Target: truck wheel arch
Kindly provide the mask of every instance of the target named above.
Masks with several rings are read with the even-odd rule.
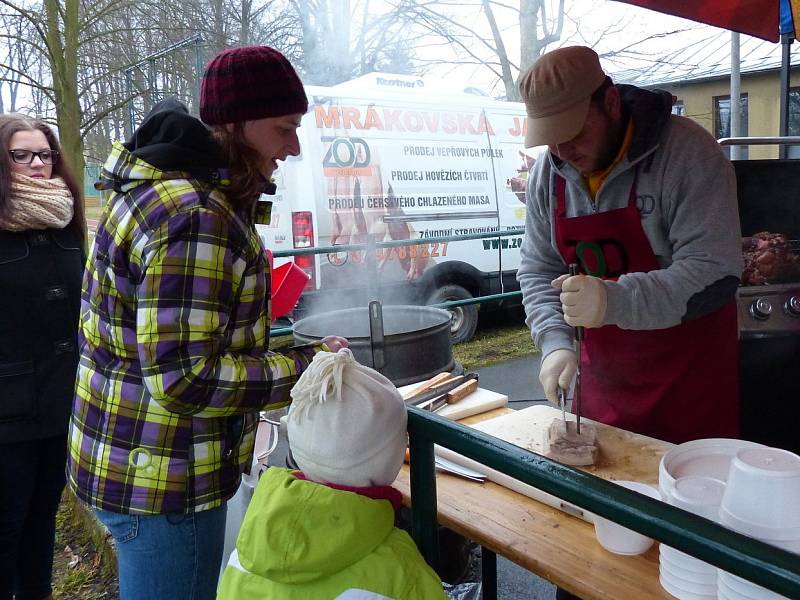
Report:
[[[429,305],[449,301],[469,299],[481,295],[481,282],[482,273],[471,265],[457,261],[449,261],[435,267],[425,274],[421,282],[425,304]],[[478,304],[469,304],[448,309],[452,314],[451,329],[451,339],[454,344],[469,340],[474,334],[478,319]]]

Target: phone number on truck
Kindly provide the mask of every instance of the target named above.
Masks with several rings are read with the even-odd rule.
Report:
[[[447,256],[448,242],[434,242],[432,243],[425,243],[403,246],[380,248],[375,248],[375,256],[377,261],[384,261],[396,258],[401,260],[418,258],[441,257]],[[362,263],[365,259],[365,251],[361,250],[356,251],[328,253],[327,258],[332,265],[339,266],[345,264],[349,260],[355,263]]]

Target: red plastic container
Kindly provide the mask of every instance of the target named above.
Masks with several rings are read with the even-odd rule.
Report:
[[[309,280],[310,276],[293,262],[288,262],[274,268],[272,272],[272,320],[290,313],[299,299]]]

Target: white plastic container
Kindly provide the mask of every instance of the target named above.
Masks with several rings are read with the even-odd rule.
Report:
[[[595,514],[594,521],[596,537],[601,546],[610,552],[623,555],[637,555],[646,552],[653,543],[653,539],[625,527]],[[651,486],[643,483],[632,481],[613,481],[615,483],[624,487],[655,499],[661,499],[659,492]]]
[[[676,479],[692,475],[710,477],[723,481],[727,481],[731,461],[739,450],[747,448],[764,448],[762,444],[742,440],[723,438],[707,438],[688,442],[675,446],[665,453],[659,465],[659,489],[664,499],[668,499],[670,490],[674,485]]]
[[[786,597],[726,572],[720,570],[718,577],[718,591],[720,590],[728,597],[734,600],[744,599],[751,600],[791,600]]]
[[[694,475],[681,478],[675,481],[667,503],[697,515],[716,522],[718,518],[719,509],[726,487],[725,481],[706,476],[698,476]]]
[[[664,544],[660,544],[659,553],[659,558],[660,562],[665,562],[681,571],[687,579],[691,580],[693,576],[704,578],[710,577],[709,572],[708,564]],[[716,569],[714,569],[713,577],[716,578]]]
[[[726,486],[724,482],[715,478],[700,476],[688,476],[677,479],[670,491],[668,500],[669,504],[715,522],[719,520],[719,508]],[[661,544],[661,554],[664,555],[682,570],[706,574],[713,574],[716,578],[716,567],[666,545]]]
[[[680,600],[717,600],[717,590],[715,587],[713,592],[697,592],[691,590],[704,589],[710,586],[693,587],[690,589],[668,578],[662,573],[659,578],[662,587],[669,593]]]
[[[731,462],[726,490],[722,500],[721,507],[731,520],[750,525],[753,529],[752,535],[774,539],[800,539],[800,456],[788,451],[776,448],[753,448],[740,450]],[[757,530],[763,531],[759,536]],[[773,529],[776,535],[770,534]]]
[[[752,600],[752,598],[737,591],[730,587],[726,582],[719,578],[718,583],[718,598],[722,600]]]
[[[741,518],[735,517],[721,507],[720,512],[720,523],[725,526],[737,532],[794,553],[800,553],[800,529],[794,528],[771,528],[763,526]]]
[[[711,565],[661,543],[660,552],[660,579],[662,586],[671,594],[683,600],[697,596],[703,596],[710,599],[717,596],[717,568]],[[703,476],[691,475],[676,479],[669,491],[668,503],[676,507],[717,522],[720,502],[725,489],[725,483],[721,480]]]
[[[666,555],[660,554],[659,558],[660,572],[668,574],[670,577],[696,585],[717,586],[717,569],[715,568],[701,572],[682,568],[679,563],[674,562]]]

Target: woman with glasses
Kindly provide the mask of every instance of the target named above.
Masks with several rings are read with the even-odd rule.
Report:
[[[81,299],[80,358],[70,436],[68,475],[70,487],[92,508],[116,540],[121,600],[214,599],[223,551],[227,503],[251,466],[259,411],[288,405],[290,390],[317,352],[347,346],[345,338],[329,337],[322,343],[270,351],[270,274],[264,248],[255,228],[260,195],[277,190],[270,178],[280,162],[301,152],[296,131],[308,105],[303,86],[287,58],[270,47],[244,47],[224,51],[210,62],[202,80],[199,121],[174,98],[158,103],[126,143],[115,143],[101,174],[100,187],[109,191],[95,240]]]
[[[68,426],[78,359],[77,332],[81,276],[84,262],[85,222],[79,190],[67,163],[63,159],[56,136],[46,124],[17,114],[0,115],[0,600],[9,600],[15,593],[18,600],[50,598],[56,512],[64,485]]]

